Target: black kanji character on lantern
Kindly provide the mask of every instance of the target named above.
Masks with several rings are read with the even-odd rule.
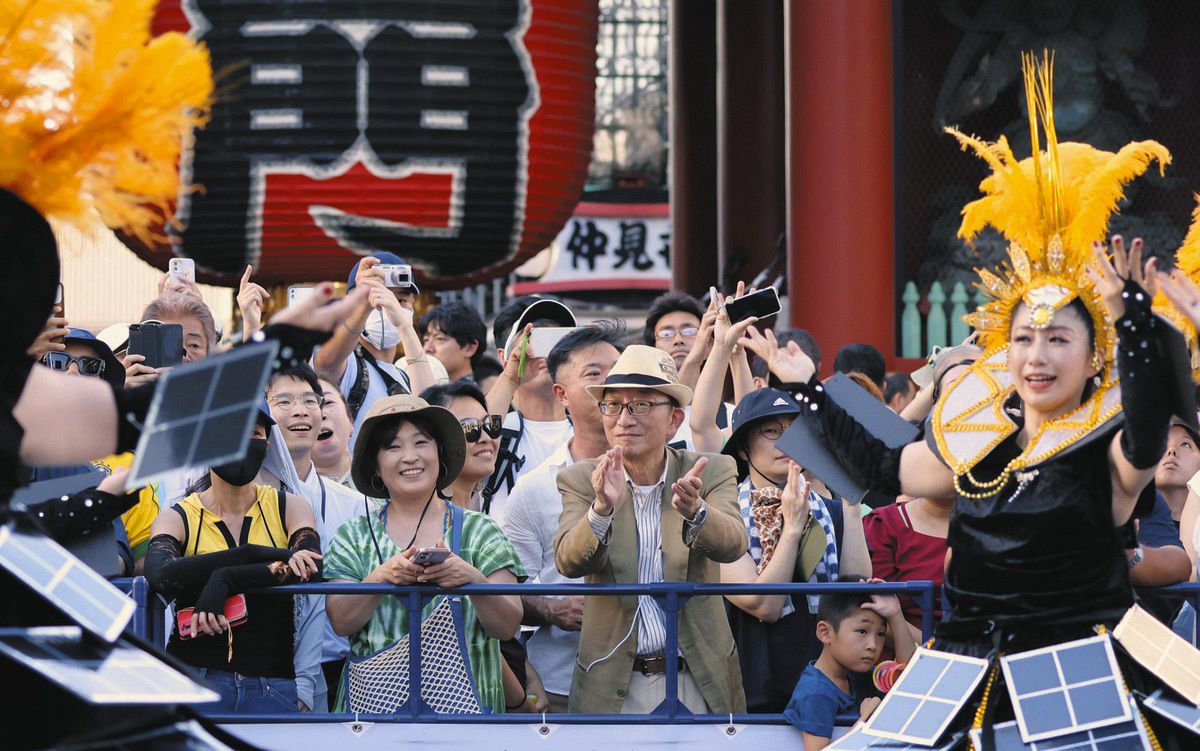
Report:
[[[476,271],[499,262],[497,247],[518,251],[523,213],[523,118],[529,117],[531,76],[521,36],[514,33],[522,22],[522,0],[493,0],[487,3],[448,3],[441,0],[378,0],[368,3],[307,2],[284,6],[274,0],[229,3],[224,0],[193,0],[193,7],[209,24],[203,35],[215,70],[231,69],[230,95],[216,98],[209,126],[198,132],[192,162],[192,185],[208,187],[180,203],[184,251],[207,269],[239,274],[247,262],[257,262],[269,172],[300,173],[319,180],[342,175],[356,155],[352,147],[364,149],[373,166],[399,176],[423,171],[454,174],[452,192],[444,209],[450,226],[420,228],[372,216],[369,190],[345,210],[322,214],[320,228],[348,249],[390,250],[421,263],[436,277],[442,271],[456,275]],[[365,37],[351,32],[367,21],[379,28]]]
[[[239,274],[258,249],[249,246],[261,233],[265,185],[264,168],[273,163],[317,172],[334,164],[357,139],[356,86],[359,56],[351,41],[328,25],[314,24],[299,28],[301,33],[257,33],[254,28],[283,20],[277,3],[228,3],[215,0],[194,0],[195,9],[204,15],[210,27],[201,38],[209,51],[214,69],[233,71],[223,84],[232,94],[215,98],[210,123],[197,132],[191,163],[191,183],[204,189],[185,193],[177,219],[185,226],[184,251],[209,270]],[[304,107],[304,99],[321,101],[319,107]],[[312,11],[319,16],[320,3]]]
[[[662,246],[657,252],[663,259],[668,269],[670,268],[670,256],[671,252],[670,233],[669,231],[660,234],[659,238],[662,242]]]
[[[572,220],[573,229],[565,250],[572,255],[572,269],[578,269],[581,260],[587,264],[587,270],[594,271],[596,258],[607,254],[608,235],[597,228],[594,221],[589,221]]]
[[[646,227],[644,222],[636,221],[634,222],[620,222],[620,237],[618,245],[614,252],[618,260],[614,265],[614,269],[622,268],[626,263],[632,262],[633,268],[639,271],[646,271],[654,266],[654,262],[646,255]]]

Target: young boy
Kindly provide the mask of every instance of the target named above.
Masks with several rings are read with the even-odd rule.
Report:
[[[803,671],[784,713],[788,722],[802,731],[805,751],[821,750],[831,743],[836,716],[858,710],[861,719],[866,719],[880,702],[879,693],[873,686],[870,674],[883,649],[885,636],[889,627],[896,636],[896,660],[907,662],[915,650],[913,640],[904,637],[910,633],[897,597],[893,595],[834,594],[822,596],[818,607],[816,633],[823,646],[822,654]]]

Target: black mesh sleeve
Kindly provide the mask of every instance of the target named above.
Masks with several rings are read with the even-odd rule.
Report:
[[[146,577],[155,590],[172,597],[206,586],[214,573],[228,567],[250,565],[266,566],[273,562],[287,561],[291,554],[289,550],[257,545],[245,545],[231,550],[195,556],[183,557],[182,542],[169,535],[161,534],[151,539],[144,563]]]
[[[63,542],[79,539],[100,532],[112,535],[111,522],[137,503],[137,494],[116,496],[93,487],[77,493],[52,499],[27,506],[25,513],[56,541]]]
[[[1133,281],[1127,280],[1122,294],[1126,307],[1124,316],[1116,322],[1117,340],[1117,357],[1123,413],[1121,448],[1124,455],[1136,469],[1148,469],[1156,465],[1165,449],[1171,415],[1171,389],[1163,373],[1170,365],[1164,361],[1164,344],[1160,340],[1160,328],[1166,326],[1152,313],[1150,296]]]

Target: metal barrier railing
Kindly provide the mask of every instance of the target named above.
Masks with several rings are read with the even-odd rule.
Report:
[[[617,596],[650,595],[659,600],[666,617],[666,654],[679,654],[677,615],[688,599],[698,596],[721,596],[727,594],[772,594],[801,595],[856,592],[909,595],[916,600],[923,613],[922,630],[925,639],[933,633],[936,585],[927,581],[904,582],[862,583],[699,584],[682,582],[638,584],[471,584],[449,590],[432,585],[414,586],[354,583],[314,583],[277,586],[265,591],[280,594],[388,594],[406,599],[410,653],[409,670],[410,689],[407,713],[382,716],[350,715],[359,719],[415,722],[530,722],[530,715],[488,715],[476,716],[436,714],[421,701],[420,648],[421,611],[426,600],[450,592],[461,595]],[[729,721],[729,715],[692,715],[678,700],[678,664],[668,659],[665,677],[665,700],[651,715],[573,715],[574,721],[656,723]],[[151,591],[143,577],[115,581],[133,596],[137,609],[130,627],[134,634],[160,646],[166,643],[164,601]],[[326,721],[337,715],[231,715],[213,718],[221,722]],[[781,714],[744,715],[744,722],[782,722]],[[569,716],[555,715],[556,723]]]
[[[407,712],[393,715],[273,714],[211,716],[215,721],[232,723],[325,722],[336,719],[437,723],[531,723],[538,717],[526,714],[502,715],[436,715],[421,699],[420,650],[420,622],[425,600],[448,593],[464,595],[614,596],[649,595],[659,600],[666,617],[666,654],[678,654],[678,613],[690,597],[735,594],[779,594],[796,595],[846,593],[905,594],[915,599],[922,612],[923,641],[932,637],[934,626],[934,603],[940,587],[928,581],[862,583],[699,584],[682,582],[631,584],[471,584],[448,590],[433,585],[409,586],[355,583],[314,583],[279,586],[264,591],[281,594],[329,594],[392,595],[406,599],[410,645],[409,678],[410,685]],[[555,723],[641,724],[664,724],[730,722],[731,715],[694,715],[678,701],[678,662],[668,659],[664,702],[649,715],[593,714],[555,715]],[[137,607],[129,629],[136,635],[162,647],[166,642],[165,604],[143,578],[113,580],[116,585],[129,592]],[[1190,582],[1167,587],[1138,591],[1185,598],[1200,612],[1200,583]],[[734,714],[732,721],[745,724],[774,724],[784,721],[780,714]]]

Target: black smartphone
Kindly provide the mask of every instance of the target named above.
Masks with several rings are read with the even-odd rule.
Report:
[[[764,318],[777,314],[781,308],[777,291],[772,286],[767,288],[727,301],[725,307],[731,323],[737,323],[751,317]]]
[[[129,325],[129,335],[128,354],[136,354],[144,356],[144,364],[155,368],[176,366],[182,362],[184,352],[182,340],[183,334],[181,325],[152,322]]]

